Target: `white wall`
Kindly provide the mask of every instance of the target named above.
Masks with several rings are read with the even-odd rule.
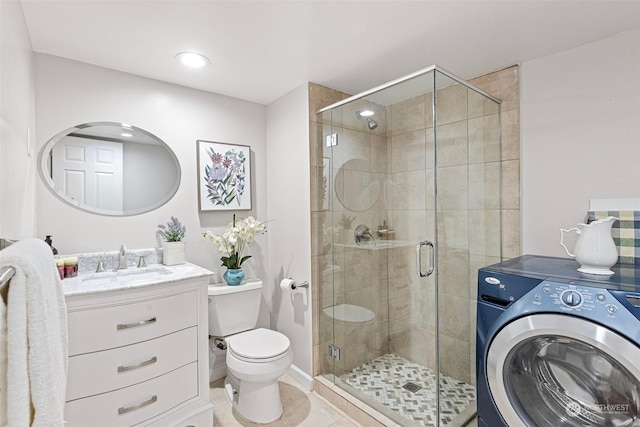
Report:
[[[522,237],[523,253],[557,256],[567,256],[559,244],[560,228],[570,228],[583,221],[591,199],[614,198],[640,198],[640,28],[554,55],[523,63],[521,68],[522,204]]]
[[[266,157],[266,108],[262,105],[166,83],[44,54],[35,54],[36,123],[38,150],[53,136],[65,129],[85,122],[108,121],[128,123],[149,131],[167,143],[175,153],[181,165],[182,177],[180,188],[172,200],[162,207],[149,213],[127,217],[108,217],[80,211],[58,200],[44,185],[41,179],[37,179],[37,236],[52,235],[56,248],[62,253],[104,251],[115,251],[123,244],[132,249],[156,246],[155,233],[157,224],[166,223],[173,214],[187,226],[186,247],[187,260],[219,273],[223,272],[215,245],[202,237],[201,232],[206,229],[219,231],[231,221],[232,211],[199,213],[198,208],[197,191],[196,144],[197,139],[250,145],[252,154],[253,210],[237,212],[242,217],[252,215],[264,220],[267,216]],[[265,277],[267,261],[267,236],[260,236],[248,249],[255,257],[243,265],[248,276]],[[263,323],[268,324],[268,313],[262,315]]]
[[[312,378],[311,288],[298,290],[294,292],[282,291],[278,283],[284,278],[290,277],[297,281],[311,281],[310,208],[309,102],[308,95],[308,86],[304,84],[267,107],[267,162],[269,166],[267,176],[269,232],[269,269],[267,285],[272,291],[271,310],[271,321],[272,327],[288,336],[291,341],[294,358],[294,373],[303,376],[296,378],[304,384]]]
[[[123,155],[124,159],[123,166],[123,173],[124,179],[127,184],[124,189],[123,199],[125,210],[137,210],[156,204],[167,197],[166,189],[174,188],[178,173],[175,169],[173,160],[167,153],[164,146],[138,143],[125,143]],[[156,184],[149,188],[148,182]]]
[[[15,239],[35,237],[35,202],[36,162],[33,96],[33,65],[30,40],[23,15],[21,3],[16,1],[0,1],[0,165],[0,237]]]

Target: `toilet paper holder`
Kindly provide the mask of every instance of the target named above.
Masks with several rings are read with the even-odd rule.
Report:
[[[300,283],[299,284],[294,281],[292,281],[290,285],[290,287],[293,291],[294,290],[298,288],[309,288],[309,282],[307,281]]]

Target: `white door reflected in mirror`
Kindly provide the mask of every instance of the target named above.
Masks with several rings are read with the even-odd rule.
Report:
[[[52,149],[52,174],[54,182],[61,186],[60,190],[68,197],[82,205],[91,206],[101,210],[117,212],[123,210],[123,143],[94,140],[69,136],[59,141]]]

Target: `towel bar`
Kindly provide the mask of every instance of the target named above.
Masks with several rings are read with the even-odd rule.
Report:
[[[13,276],[15,273],[15,269],[12,267],[5,267],[1,269],[0,270],[0,287],[6,285]]]
[[[7,267],[0,268],[0,293],[6,301],[6,289],[10,280],[15,273],[15,269],[12,267],[7,266]],[[0,238],[0,250],[4,249],[12,244],[17,242],[4,238]]]
[[[15,269],[12,267],[5,267],[0,270],[0,297],[4,298],[6,304],[6,290],[8,287],[9,282],[15,273]]]
[[[16,241],[8,239],[2,238],[0,238],[0,250],[2,250],[17,242],[17,239]]]

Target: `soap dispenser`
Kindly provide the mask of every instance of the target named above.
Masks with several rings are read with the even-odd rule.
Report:
[[[386,220],[384,220],[382,225],[379,225],[377,229],[377,234],[380,238],[384,239],[386,238],[387,230],[388,232]]]
[[[47,235],[45,239],[45,241],[51,248],[53,252],[53,255],[58,255],[58,250],[54,247],[52,245],[52,240],[51,235]]]

